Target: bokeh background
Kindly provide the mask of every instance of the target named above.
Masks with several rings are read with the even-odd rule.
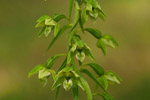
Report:
[[[28,72],[37,64],[44,64],[47,58],[58,53],[66,53],[66,43],[67,45],[66,36],[67,32],[61,37],[49,51],[46,55],[43,55],[49,43],[53,36],[52,34],[47,38],[43,37],[39,39],[37,38],[37,34],[39,30],[34,28],[36,19],[45,14],[47,14],[51,16],[56,13],[62,13],[68,16],[68,0],[47,0],[47,3],[43,0],[0,0],[0,100],[54,100],[54,96],[55,92],[51,92],[50,87],[52,84],[52,80],[50,79],[47,86],[43,88],[43,86],[37,78],[36,76],[29,79],[27,76]],[[86,33],[82,38],[88,43],[97,59],[97,63],[101,64],[107,70],[112,70],[121,76],[123,80],[122,84],[120,85],[109,86],[110,93],[114,96],[116,100],[150,100],[150,1],[148,0],[98,0],[101,4],[101,6],[106,13],[107,14],[107,18],[105,22],[99,20],[95,23],[88,21],[87,26],[95,27],[99,29],[104,33],[110,34],[114,36],[119,43],[119,47],[112,49],[108,48],[107,56],[104,56],[100,50],[96,48],[95,44],[96,40],[90,35]],[[65,93],[62,88],[58,100],[72,100],[72,96],[71,91]],[[56,69],[60,64],[63,59],[60,59],[55,66]],[[81,99],[85,100],[85,94],[81,92]],[[90,83],[92,88],[94,87],[93,83]],[[60,23],[64,24],[65,20]]]

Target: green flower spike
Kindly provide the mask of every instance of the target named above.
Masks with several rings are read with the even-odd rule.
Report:
[[[106,47],[108,46],[114,48],[119,45],[118,44],[114,38],[110,35],[104,34],[102,34],[100,30],[95,28],[87,27],[85,27],[90,25],[86,24],[87,20],[88,22],[88,17],[89,17],[95,21],[98,17],[103,20],[105,20],[105,15],[98,2],[100,1],[96,0],[68,0],[69,4],[68,10],[69,12],[68,16],[67,16],[63,14],[59,14],[55,13],[55,14],[51,16],[45,15],[41,17],[36,21],[37,23],[35,27],[40,27],[42,28],[39,34],[39,37],[43,35],[44,34],[47,38],[52,31],[54,32],[54,36],[50,42],[50,43],[46,51],[48,51],[60,37],[62,35],[67,31],[67,41],[68,39],[67,52],[64,54],[59,54],[52,56],[46,61],[45,65],[41,64],[36,66],[29,72],[28,77],[30,77],[33,75],[38,73],[38,77],[40,81],[41,81],[46,85],[47,82],[51,75],[53,79],[53,84],[51,88],[53,90],[57,89],[56,92],[55,100],[57,100],[61,85],[66,91],[70,91],[72,89],[73,96],[73,100],[78,100],[80,99],[79,94],[79,88],[81,88],[84,92],[85,90],[86,96],[87,98],[84,100],[95,100],[94,96],[99,95],[97,96],[101,96],[104,100],[114,100],[114,99],[109,93],[107,89],[110,82],[111,84],[114,83],[120,84],[121,80],[120,77],[113,72],[109,71],[105,72],[103,68],[103,67],[96,63],[95,59],[91,52],[91,50],[87,44],[82,40],[80,35],[82,33],[86,34],[86,32],[90,33],[97,41],[96,46],[101,49],[105,56],[106,54]],[[96,89],[97,89],[101,88],[100,93],[93,93],[89,83],[88,84],[88,79],[87,79],[83,76],[87,75],[96,85]],[[64,60],[61,64],[56,71],[52,69],[54,67],[58,65],[58,64],[59,63],[55,64],[57,59],[61,57],[61,56],[65,56]],[[92,61],[93,62],[88,62],[87,64],[83,64],[86,56],[90,57]],[[67,22],[63,22],[60,28],[60,21],[65,18]],[[86,66],[91,68],[94,72],[96,74],[93,74],[89,68],[86,68]],[[60,44],[61,46],[63,41],[61,41]],[[88,40],[91,42],[93,41]]]

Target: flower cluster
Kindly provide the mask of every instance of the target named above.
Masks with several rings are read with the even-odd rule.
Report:
[[[87,44],[81,40],[80,36],[76,34],[74,34],[71,41],[71,48],[68,55],[68,60],[67,60],[69,64],[71,60],[71,57],[76,56],[77,60],[81,62],[83,62],[85,60],[85,56],[89,56],[92,60],[95,60],[94,56],[92,55],[91,50],[89,46],[87,46]]]

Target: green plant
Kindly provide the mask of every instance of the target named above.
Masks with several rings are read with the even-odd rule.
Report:
[[[29,74],[29,77],[33,75],[34,74],[38,73],[38,77],[44,84],[45,86],[47,81],[50,76],[51,75],[54,81],[54,82],[51,89],[53,90],[57,89],[56,92],[56,100],[58,95],[60,87],[61,85],[67,92],[71,87],[73,91],[74,100],[79,100],[79,94],[78,90],[79,86],[83,91],[85,91],[87,95],[87,100],[93,100],[93,96],[98,95],[99,95],[105,100],[113,100],[113,97],[107,92],[108,82],[120,84],[121,78],[111,71],[107,71],[105,72],[103,68],[99,65],[95,63],[95,59],[91,52],[91,50],[87,44],[82,40],[79,34],[80,33],[85,33],[85,32],[89,33],[97,39],[97,44],[96,42],[97,47],[101,49],[105,56],[106,54],[106,46],[111,46],[109,47],[116,48],[114,47],[119,45],[118,44],[112,36],[107,34],[102,35],[102,34],[98,29],[92,28],[85,28],[84,26],[88,19],[89,18],[96,20],[99,16],[103,21],[105,18],[105,14],[96,0],[70,0],[69,11],[69,17],[64,16],[66,15],[60,14],[56,14],[51,17],[47,15],[45,15],[38,19],[36,27],[42,27],[41,32],[40,30],[39,37],[44,34],[47,38],[52,31],[54,31],[54,37],[49,46],[48,47],[47,51],[48,51],[59,37],[68,29],[70,29],[67,35],[68,35],[68,50],[66,54],[60,54],[50,57],[47,61],[45,65],[38,65],[34,68],[33,68]],[[103,93],[92,93],[89,85],[87,81],[83,76],[83,74],[87,74],[96,84],[98,88],[99,86],[103,91]],[[57,59],[62,56],[66,56],[62,64],[57,71],[52,70],[53,65]],[[92,63],[85,64],[83,63],[86,56],[90,57],[92,61]],[[63,19],[66,19],[68,23],[60,28],[60,26],[59,21]],[[86,65],[87,66],[94,70],[97,75],[98,76],[93,75],[90,70],[86,69]],[[72,14],[73,7],[75,11],[73,22],[71,18]],[[76,64],[76,61],[78,61],[79,65]]]

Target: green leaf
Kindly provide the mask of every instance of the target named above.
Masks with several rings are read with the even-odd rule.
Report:
[[[72,29],[71,27],[70,33],[74,30],[77,25],[79,21],[79,13],[80,7],[79,6],[79,2],[76,0],[75,3],[75,13]]]
[[[113,48],[115,48],[115,46],[111,40],[108,40],[104,38],[101,38],[101,42],[102,40],[104,44]]]
[[[95,63],[88,63],[90,64],[86,64],[82,66],[89,66],[90,67],[100,76],[104,75],[104,69],[99,65]]]
[[[72,67],[67,67],[63,68],[60,72],[65,72],[66,73],[72,71]]]
[[[75,71],[71,71],[75,77],[76,78],[80,77],[79,76]]]
[[[80,78],[76,79],[75,80],[76,84],[84,91],[85,91],[84,87],[80,79]]]
[[[92,5],[88,3],[86,3],[86,11],[88,11],[92,12]]]
[[[105,56],[106,54],[106,46],[104,42],[100,39],[97,41],[97,47],[100,48],[101,48],[101,49]]]
[[[108,82],[105,76],[104,75],[98,78],[97,79],[101,85],[102,85],[105,90],[107,90],[108,86]]]
[[[55,96],[55,100],[57,100],[60,89],[60,86],[58,87],[57,88]]]
[[[82,21],[84,25],[86,21],[87,23],[87,17],[86,8],[84,8],[82,12],[83,18],[82,16]]]
[[[50,43],[46,51],[48,51],[55,42],[61,35],[63,32],[67,30],[70,26],[71,25],[66,25],[62,27],[58,32],[56,37],[54,37],[54,38]]]
[[[95,57],[92,55],[91,50],[87,45],[88,44],[84,44],[85,46],[83,50],[83,51],[85,54],[85,55],[90,57],[91,59],[91,60],[95,61]]]
[[[43,27],[39,33],[38,36],[39,37],[43,34],[46,28],[46,26],[43,26]]]
[[[44,15],[40,17],[36,22],[40,23],[41,22],[45,20],[51,18],[47,15]]]
[[[41,79],[46,77],[50,75],[51,74],[49,70],[45,68],[41,69],[40,68],[38,78]]]
[[[73,84],[73,89],[72,87],[73,92],[73,96],[74,100],[79,100],[79,92],[77,84]]]
[[[35,28],[41,27],[45,26],[45,21],[44,21],[37,23],[35,26]]]
[[[46,68],[50,69],[53,65],[54,63],[59,57],[64,56],[66,55],[64,54],[60,54],[53,56],[48,59],[46,63]]]
[[[122,80],[121,79],[118,75],[111,71],[109,71],[105,73],[105,77],[110,81],[115,83],[120,84]]]
[[[96,8],[97,6],[97,1],[95,0],[89,0],[89,2],[92,6]]]
[[[90,56],[91,60],[95,61],[95,58],[90,51],[89,49],[88,51],[88,55]]]
[[[84,47],[84,43],[81,39],[79,35],[74,34],[73,39],[76,45],[80,48]]]
[[[103,21],[105,21],[105,17],[106,17],[105,13],[101,10],[100,9],[99,16]]]
[[[87,81],[80,75],[80,78],[83,85],[86,93],[87,95],[87,100],[92,100],[91,90]]]
[[[58,73],[56,76],[56,78],[59,77],[66,77],[68,74],[64,72],[62,70],[59,72]],[[69,74],[70,76],[70,73]]]
[[[38,65],[36,66],[29,72],[28,77],[30,77],[35,74],[40,70],[45,67],[42,65]]]
[[[94,75],[87,70],[86,69],[82,69],[81,72],[86,74],[99,86],[105,91],[105,89],[103,87],[96,78],[97,77],[93,76]]]
[[[79,24],[82,31],[84,34],[84,28],[82,18],[82,13],[80,9],[79,14]]]
[[[83,85],[87,96],[87,100],[92,100],[92,95],[91,90],[87,81],[85,80],[80,72],[75,65],[73,60],[72,59],[72,64],[74,69],[77,74],[79,74],[81,82]]]
[[[59,24],[57,23],[55,27],[54,34],[55,38],[57,36],[59,29]]]
[[[69,51],[67,57],[67,64],[69,64],[71,60],[71,55],[72,57],[71,53],[73,52]]]
[[[66,68],[67,61],[67,57],[66,57],[62,64],[57,71],[57,72],[61,71],[65,66]]]
[[[74,43],[72,47],[71,48],[72,53],[73,52],[77,49],[77,45],[75,44]]]
[[[52,75],[54,81],[56,81],[56,72],[53,70],[49,70]]]
[[[57,22],[61,20],[62,19],[67,18],[65,15],[61,14],[56,14],[53,16],[53,20]]]
[[[91,33],[91,36],[92,34],[95,38],[100,39],[101,37],[102,36],[100,31],[96,29],[90,28],[86,28],[85,30],[90,33]]]
[[[74,25],[75,25],[75,24],[79,19],[79,15],[80,9],[79,2],[76,0],[75,1],[75,10],[74,23],[73,21]]]
[[[108,92],[107,92],[96,78],[97,77],[94,77],[92,73],[91,73],[87,70],[85,69],[83,69],[80,71],[86,74],[92,79],[93,79],[93,80],[98,86],[102,88],[102,89],[105,93],[106,94],[111,98],[112,98]]]
[[[74,30],[69,33],[68,41],[69,43],[69,48],[73,47],[71,46],[74,45],[73,43],[72,45],[73,39],[73,38],[75,34],[75,33],[78,31],[74,29]],[[75,45],[76,45],[77,44],[75,44]]]
[[[70,31],[70,33],[72,33],[76,27],[79,21],[78,19],[76,23],[72,25],[72,27]]]
[[[73,7],[73,1],[75,0],[69,0],[69,20],[71,20],[71,16]]]
[[[65,79],[65,77],[58,77],[52,86],[51,90],[52,89],[53,90],[63,84],[63,83]]]

